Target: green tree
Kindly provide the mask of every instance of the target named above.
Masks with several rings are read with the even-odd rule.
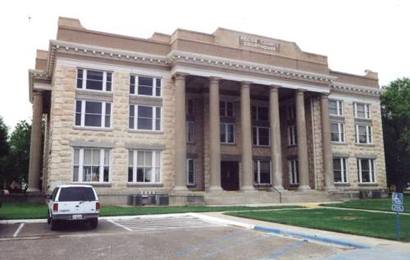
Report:
[[[20,181],[24,180],[27,181],[28,170],[29,166],[30,147],[30,143],[31,125],[24,120],[18,122],[14,130],[11,134],[9,139],[10,151],[9,157],[12,164],[12,175],[14,179]]]
[[[3,119],[4,118],[0,117],[0,180],[4,187],[9,171],[9,162],[8,157],[9,153],[8,136],[8,129],[6,125],[4,124]]]
[[[390,83],[385,89],[385,91],[381,97],[382,111],[383,132],[385,148],[387,179],[389,185],[395,185],[399,191],[406,187],[406,183],[410,182],[410,78],[404,78],[402,79],[398,79]]]

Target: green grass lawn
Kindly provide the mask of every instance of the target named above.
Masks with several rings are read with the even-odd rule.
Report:
[[[232,206],[217,207],[197,206],[181,206],[159,207],[127,207],[103,205],[101,212],[101,216],[117,216],[136,215],[159,214],[179,213],[196,212],[214,212],[250,210],[260,210],[284,208],[295,208],[298,206],[280,206],[258,207]],[[32,203],[3,203],[3,205],[0,209],[0,219],[26,219],[47,218],[47,208],[46,204]]]
[[[224,214],[229,215],[285,224],[318,229],[375,237],[387,239],[395,239],[395,215],[391,214],[375,212],[352,211],[333,209],[317,208],[315,209],[300,209],[292,210],[270,211],[256,211],[228,212]],[[406,241],[410,241],[410,216],[401,215],[401,240]]]
[[[342,203],[328,204],[322,204],[322,206],[336,207],[347,208],[366,209],[373,210],[387,211],[391,211],[391,198],[388,198],[384,199],[369,199],[353,200]],[[405,212],[410,213],[410,195],[406,195],[404,198],[404,208]]]

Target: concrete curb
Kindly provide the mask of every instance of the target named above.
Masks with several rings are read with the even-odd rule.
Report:
[[[326,236],[320,235],[314,235],[302,232],[289,231],[289,230],[255,225],[254,230],[260,231],[277,235],[288,236],[300,239],[328,244],[331,244],[339,246],[360,249],[366,249],[371,247],[369,245],[353,241]]]

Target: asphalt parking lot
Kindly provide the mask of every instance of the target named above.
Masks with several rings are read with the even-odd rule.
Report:
[[[57,231],[51,231],[46,223],[0,224],[0,259],[7,259],[199,259],[289,259],[326,258],[333,255],[351,250],[298,240],[274,236],[264,233],[237,227],[208,222],[192,216],[162,216],[160,217],[138,217],[126,219],[115,219],[101,220],[97,229],[92,231],[87,225],[66,225]]]

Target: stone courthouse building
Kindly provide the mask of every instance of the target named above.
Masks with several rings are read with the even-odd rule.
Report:
[[[48,51],[37,50],[35,70],[29,70],[29,91],[33,109],[33,119],[29,179],[29,190],[46,192],[61,183],[88,183],[94,185],[104,203],[125,203],[129,194],[168,194],[172,205],[202,201],[208,204],[221,204],[306,201],[335,199],[344,196],[356,196],[360,191],[375,194],[386,189],[385,163],[380,108],[380,90],[377,73],[367,70],[364,75],[353,75],[329,69],[327,56],[303,52],[296,43],[220,28],[211,34],[178,29],[172,34],[154,33],[149,39],[144,39],[90,30],[83,27],[78,19],[60,18],[56,40],[51,40]]]

